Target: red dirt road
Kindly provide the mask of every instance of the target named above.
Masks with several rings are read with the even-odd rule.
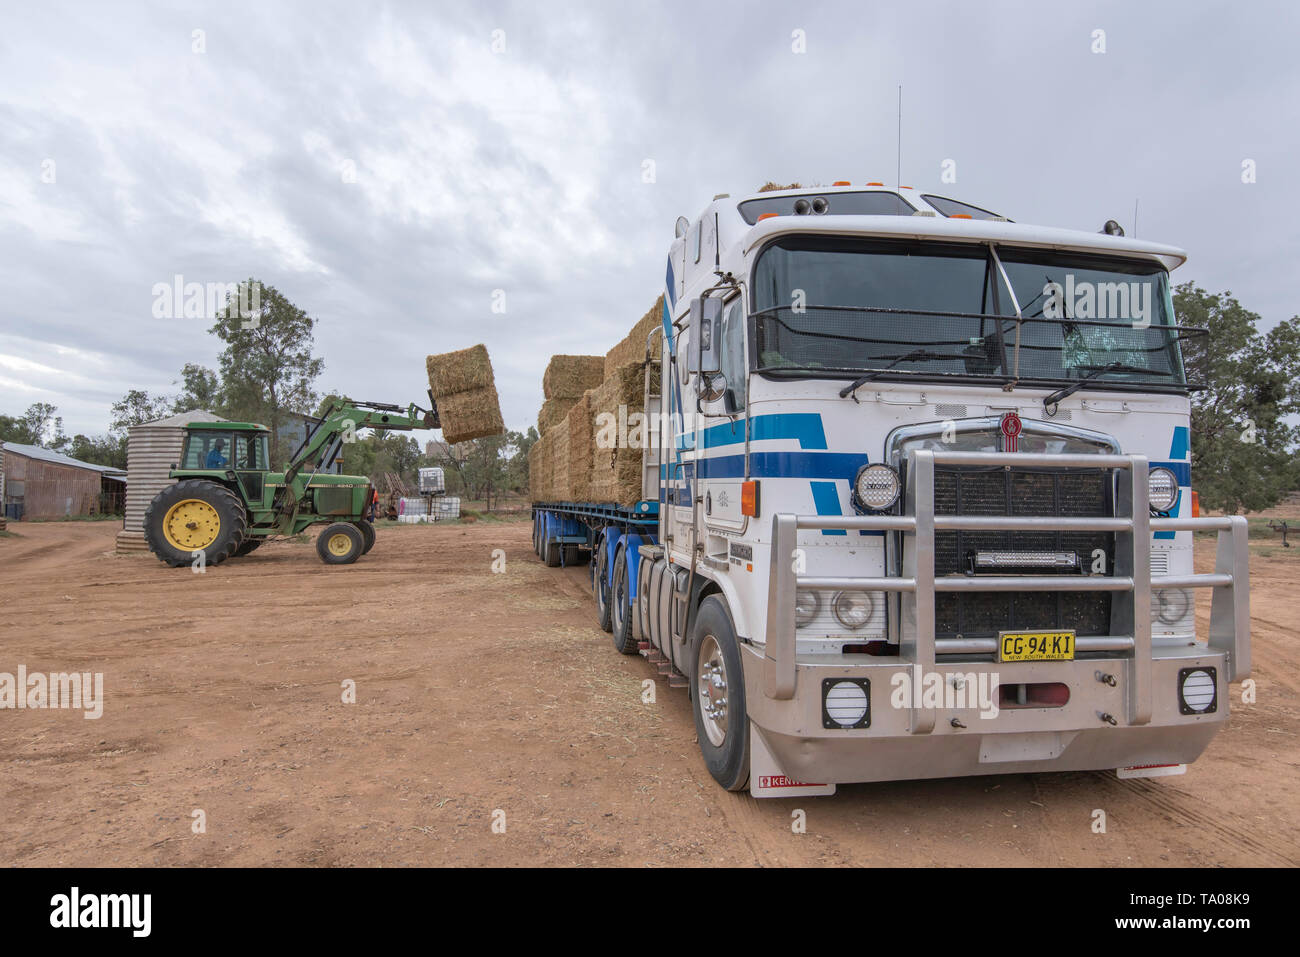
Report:
[[[1120,782],[1111,772],[1027,775],[845,786],[834,797],[762,801],[718,790],[701,764],[687,695],[656,679],[656,703],[642,704],[642,682],[655,674],[641,658],[619,656],[596,625],[582,570],[546,570],[531,552],[528,523],[381,528],[376,549],[354,566],[324,567],[308,544],[276,543],[201,574],[166,568],[149,556],[113,556],[114,523],[14,524],[0,542],[0,672],[103,672],[106,702],[98,721],[71,710],[0,710],[0,865],[918,865],[1285,866],[1300,863],[1300,747],[1300,661],[1295,634],[1298,555],[1256,556],[1252,568],[1256,704],[1244,706],[1234,685],[1231,724],[1184,777]],[[1107,812],[1107,834],[1092,833],[1092,811]],[[794,808],[807,814],[807,833],[791,833]],[[344,681],[355,681],[356,703],[342,702]],[[196,808],[205,815],[206,833],[191,830]],[[492,572],[495,549],[504,549],[505,571]],[[504,813],[505,833],[492,832],[494,811]]]

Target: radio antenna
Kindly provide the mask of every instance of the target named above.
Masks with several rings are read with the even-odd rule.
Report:
[[[901,187],[901,111],[902,87],[900,83],[898,87],[898,105],[897,112],[898,120],[896,166],[896,190]]]

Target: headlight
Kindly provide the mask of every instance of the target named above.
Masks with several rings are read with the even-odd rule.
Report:
[[[873,609],[873,603],[870,593],[863,591],[841,591],[835,595],[832,601],[833,612],[838,621],[847,628],[858,630],[865,626],[870,619]]]
[[[796,594],[795,607],[795,621],[797,629],[803,627],[810,623],[816,616],[820,608],[820,598],[817,592],[806,590],[798,590]]]
[[[855,492],[860,503],[866,507],[875,510],[882,510],[890,507],[897,501],[900,491],[900,483],[898,475],[893,469],[886,465],[878,463],[864,466],[858,471],[854,484]]]
[[[1177,479],[1171,470],[1161,467],[1149,470],[1149,504],[1151,508],[1160,511],[1168,511],[1177,501],[1179,491]]]
[[[1157,603],[1157,616],[1161,622],[1171,625],[1180,622],[1186,617],[1190,607],[1191,597],[1187,590],[1177,589],[1160,589],[1155,592]]]

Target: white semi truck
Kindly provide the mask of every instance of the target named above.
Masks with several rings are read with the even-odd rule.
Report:
[[[643,499],[625,506],[578,502],[534,502],[534,541],[540,554],[570,559],[588,549],[599,616],[619,652],[643,654],[674,684],[689,687],[703,760],[720,786],[766,797],[833,793],[839,783],[1000,773],[1114,768],[1128,775],[1175,774],[1197,758],[1228,718],[1228,685],[1250,672],[1247,527],[1241,517],[1199,517],[1190,485],[1189,393],[1196,385],[1183,360],[1204,353],[1205,332],[1176,325],[1169,273],[1186,259],[1176,248],[1127,238],[1113,222],[1099,234],[1025,225],[939,194],[839,183],[831,187],[717,197],[694,222],[679,218],[667,265],[663,327],[647,341]],[[1192,535],[1197,530],[1218,532],[1215,570],[1194,572]],[[1208,634],[1196,634],[1193,592],[1213,592]]]

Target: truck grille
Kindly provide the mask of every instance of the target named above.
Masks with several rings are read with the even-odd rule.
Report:
[[[1109,469],[1075,470],[937,467],[935,471],[935,513],[952,515],[1102,517],[1113,515],[1113,481]],[[1110,631],[1111,594],[1106,592],[946,593],[936,594],[936,638],[995,636],[999,630],[1041,630],[1072,629],[1081,635],[1107,635]],[[938,531],[935,535],[935,576],[973,573],[999,574],[997,569],[975,569],[974,558],[978,552],[1072,552],[1078,555],[1079,567],[1055,572],[1076,575],[1091,569],[1094,549],[1102,549],[1107,556],[1106,574],[1113,574],[1114,538],[1113,532],[1073,531],[1015,532],[1000,531]],[[1024,571],[1033,574],[1053,573],[1045,568]]]

